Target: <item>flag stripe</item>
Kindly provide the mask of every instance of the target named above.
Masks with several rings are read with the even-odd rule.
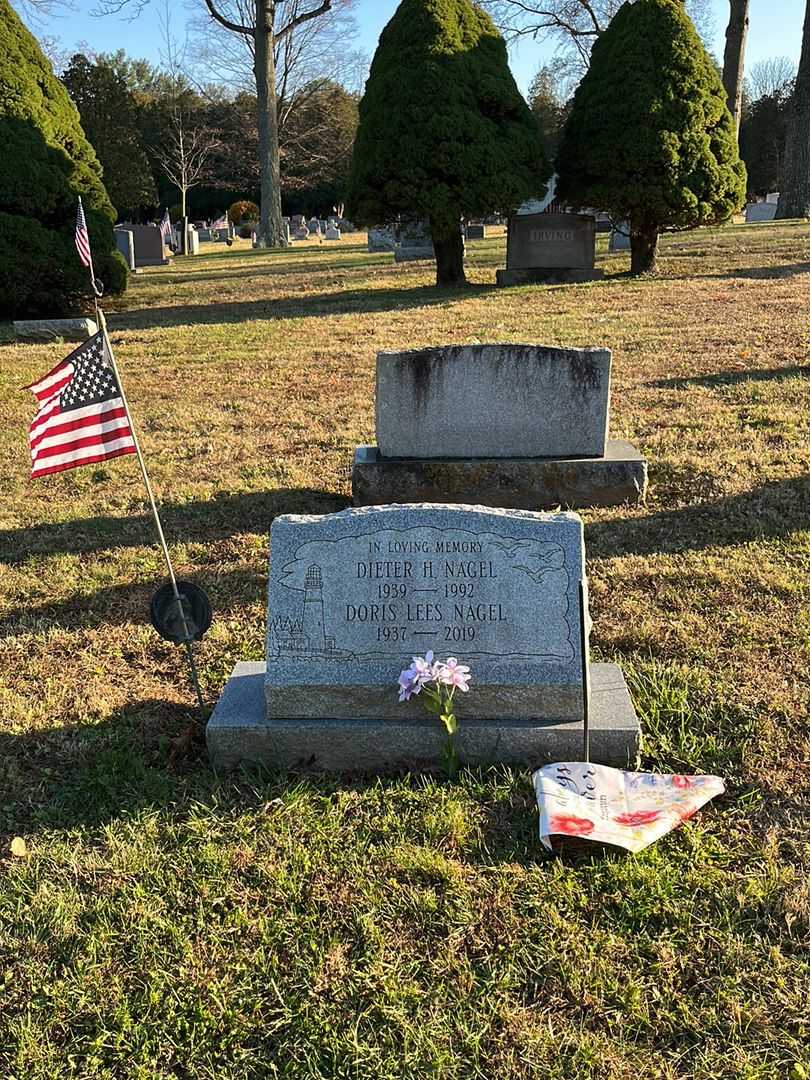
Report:
[[[36,383],[30,385],[25,388],[31,390],[40,401],[44,401],[51,397],[69,381],[73,373],[73,366],[63,360],[49,373]]]
[[[95,463],[128,454],[136,453],[133,441],[129,440],[129,444],[116,448],[108,447],[102,452],[76,459],[54,465],[51,459],[48,459],[48,466],[32,469],[31,478],[37,478],[56,473],[75,466]]]
[[[57,409],[59,416],[64,416],[65,420],[83,420],[89,418],[96,420],[103,419],[108,411],[123,408],[123,400],[119,397],[115,397],[101,403],[68,410],[62,413],[58,401],[53,405],[49,406],[50,410]],[[47,416],[38,414],[33,419],[28,438],[33,439],[39,436],[42,432],[43,425],[49,426],[58,421],[52,418],[50,411]]]
[[[32,444],[32,458],[36,459],[56,449],[69,449],[83,439],[97,435],[103,435],[109,432],[129,432],[129,424],[125,414],[96,424],[80,424],[73,426],[66,426],[63,431],[52,433],[49,429],[38,441],[36,445]],[[76,434],[74,439],[69,438],[70,434]]]
[[[100,410],[97,405],[78,410],[71,410],[51,416],[47,422],[39,426],[35,432],[32,427],[29,439],[32,449],[53,437],[78,431],[108,422],[116,421],[127,416],[120,397],[108,403],[103,403],[105,407]],[[73,413],[83,413],[85,416],[74,416]]]
[[[128,429],[120,429],[104,434],[100,434],[79,438],[63,445],[50,448],[35,456],[33,463],[35,466],[41,463],[53,461],[58,462],[83,456],[82,452],[89,448],[130,444],[134,445],[131,434]]]

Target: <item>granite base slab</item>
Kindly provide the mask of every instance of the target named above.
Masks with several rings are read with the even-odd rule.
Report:
[[[357,448],[352,471],[353,502],[356,507],[399,503],[435,502],[471,504],[512,509],[541,510],[560,506],[569,508],[608,507],[644,501],[647,487],[647,462],[635,447],[623,440],[608,440],[605,457],[595,458],[427,459],[383,458],[376,447],[365,446]]]
[[[49,343],[60,339],[69,342],[83,342],[98,332],[98,325],[90,318],[78,317],[72,318],[41,320],[18,320],[13,323],[14,330],[18,341],[26,343]]]
[[[244,765],[260,765],[272,768],[336,772],[380,772],[407,769],[434,769],[441,766],[444,737],[436,721],[429,718],[405,721],[358,719],[266,719],[264,689],[265,663],[238,663],[208,723],[206,737],[210,760],[217,769],[229,770]],[[558,760],[581,760],[583,749],[582,724],[574,722],[498,721],[462,720],[457,744],[462,761],[471,765],[509,763],[532,767]],[[591,669],[591,758],[594,762],[623,768],[633,763],[640,749],[640,726],[624,677],[617,664],[592,664]]]
[[[604,279],[604,270],[589,268],[533,268],[531,269],[497,269],[496,274],[496,282],[498,287],[508,287],[532,284],[575,284]]]

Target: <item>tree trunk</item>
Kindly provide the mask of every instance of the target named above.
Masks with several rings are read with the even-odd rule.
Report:
[[[437,286],[444,287],[462,286],[467,283],[464,267],[464,244],[459,220],[448,225],[431,218],[430,224],[437,269]]]
[[[636,276],[649,273],[654,273],[657,267],[657,256],[659,233],[658,226],[648,221],[643,221],[638,224],[631,222],[630,238],[631,246],[631,275]]]
[[[780,219],[810,216],[810,0],[808,0],[805,13],[801,56],[793,95],[788,110],[784,162],[784,180],[777,208],[776,218]]]
[[[261,205],[258,238],[258,247],[286,247],[286,238],[283,230],[280,179],[279,140],[275,78],[274,37],[274,22],[275,0],[256,0],[255,61],[254,67],[257,95]]]
[[[749,25],[749,0],[729,0],[730,14],[726,32],[723,72],[723,83],[727,97],[728,107],[734,120],[738,137],[741,119],[745,50]]]

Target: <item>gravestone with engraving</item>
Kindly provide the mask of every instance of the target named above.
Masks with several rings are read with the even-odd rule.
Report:
[[[413,655],[432,651],[439,657],[455,656],[473,669],[473,691],[458,698],[460,755],[469,763],[514,762],[578,759],[581,747],[583,710],[583,658],[580,634],[580,584],[585,579],[582,520],[570,513],[548,515],[464,506],[422,505],[376,507],[324,516],[279,517],[272,525],[266,663],[238,665],[209,723],[206,736],[213,763],[229,768],[245,762],[333,769],[372,769],[439,764],[444,740],[439,721],[426,716],[419,700],[397,702],[396,679]],[[591,743],[595,761],[626,764],[638,749],[638,725],[621,672],[615,665],[592,665]]]
[[[643,500],[647,484],[647,463],[628,441],[608,439],[611,351],[597,348],[570,349],[510,344],[450,346],[377,355],[376,423],[377,445],[357,448],[352,475],[354,505],[375,505],[384,503],[455,502],[536,510],[554,507],[611,506]]]
[[[536,214],[516,214],[509,219],[507,238],[507,269],[497,271],[497,283],[506,286],[553,280],[566,281],[581,281],[603,276],[603,272],[595,270],[595,247],[596,227],[593,215],[545,212]]]

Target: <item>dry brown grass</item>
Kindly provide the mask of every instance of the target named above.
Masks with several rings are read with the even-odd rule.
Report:
[[[291,860],[307,858],[326,812],[335,829],[322,853],[323,879],[306,886],[326,929],[309,927],[317,1007],[283,1076],[529,1076],[531,1060],[549,1064],[548,1076],[769,1077],[786,1073],[807,1033],[795,950],[808,939],[807,865],[810,506],[809,383],[810,225],[790,223],[702,231],[666,240],[658,278],[629,281],[626,258],[601,255],[608,277],[590,285],[495,290],[491,282],[504,254],[502,239],[470,245],[470,290],[437,292],[428,265],[394,266],[390,255],[372,256],[350,237],[334,247],[256,254],[243,245],[139,275],[108,319],[179,568],[211,593],[217,619],[200,652],[206,693],[214,701],[235,661],[262,657],[267,536],[273,515],[288,511],[327,512],[347,505],[353,449],[373,439],[373,370],[377,350],[443,343],[518,341],[609,346],[614,352],[613,436],[633,440],[649,458],[652,484],[646,507],[584,512],[597,655],[617,659],[631,675],[648,730],[648,762],[727,769],[733,796],[709,831],[660,847],[658,855],[587,874],[537,871],[524,778],[472,780],[437,825],[435,792],[391,787],[385,796],[400,805],[397,846],[375,862],[380,792],[273,788],[273,798],[297,805],[300,818],[285,817],[265,873],[283,910]],[[147,953],[161,937],[154,927],[197,888],[205,918],[215,920],[220,892],[255,911],[265,893],[254,882],[257,839],[274,803],[265,788],[255,809],[244,792],[224,797],[202,759],[167,772],[168,738],[181,729],[190,700],[181,659],[148,626],[148,599],[162,575],[133,458],[29,483],[25,434],[33,403],[19,388],[57,362],[62,345],[0,347],[0,783],[5,784],[0,834],[26,833],[37,858],[0,896],[0,916],[35,902],[45,928],[6,935],[24,970],[10,1000],[14,1017],[24,1016],[28,992],[62,964],[46,935],[73,942],[65,955],[85,957],[95,930],[79,927],[84,896],[108,894],[112,923],[137,926]],[[444,891],[468,914],[418,976],[400,970],[396,999],[413,1023],[413,1073],[371,1050],[342,1050],[356,1072],[318,1071],[305,1049],[348,1022],[331,990],[357,974],[358,933],[377,957],[366,977],[384,999],[387,971],[412,962],[419,936],[454,924]],[[426,1064],[419,1048],[444,1008],[442,987],[487,1015],[476,1072],[467,1072],[451,1041]],[[19,1076],[59,1076],[56,999],[16,1031]],[[140,1072],[116,1064],[113,1050],[95,1050],[104,1068],[82,1058],[87,1020],[75,1043],[88,1076],[246,1075],[235,1050],[191,1073],[176,1072],[143,1043]],[[141,962],[98,942],[100,975],[77,974],[64,999],[114,986],[121,1002],[141,1000],[132,983]],[[254,946],[210,929],[179,967],[201,988],[212,980],[208,954],[234,950],[251,973]],[[535,933],[559,942],[567,958],[549,983],[513,936]],[[185,866],[179,835],[206,838],[187,873],[173,870],[143,898],[135,888],[170,851]],[[517,949],[493,997],[485,996],[487,955],[499,956],[500,926]],[[171,1028],[180,1056],[220,1036],[180,1034]],[[378,875],[392,865],[405,882],[392,901]],[[211,1004],[212,1032],[242,1030]],[[408,844],[428,861],[409,884]],[[353,877],[328,862],[345,841]],[[564,933],[554,905],[564,893],[572,922]],[[442,849],[474,868],[450,875]],[[145,1030],[169,1031],[171,1007]],[[358,926],[347,939],[340,927],[358,908]],[[658,919],[681,943],[673,955]],[[310,909],[291,899],[290,920]]]

